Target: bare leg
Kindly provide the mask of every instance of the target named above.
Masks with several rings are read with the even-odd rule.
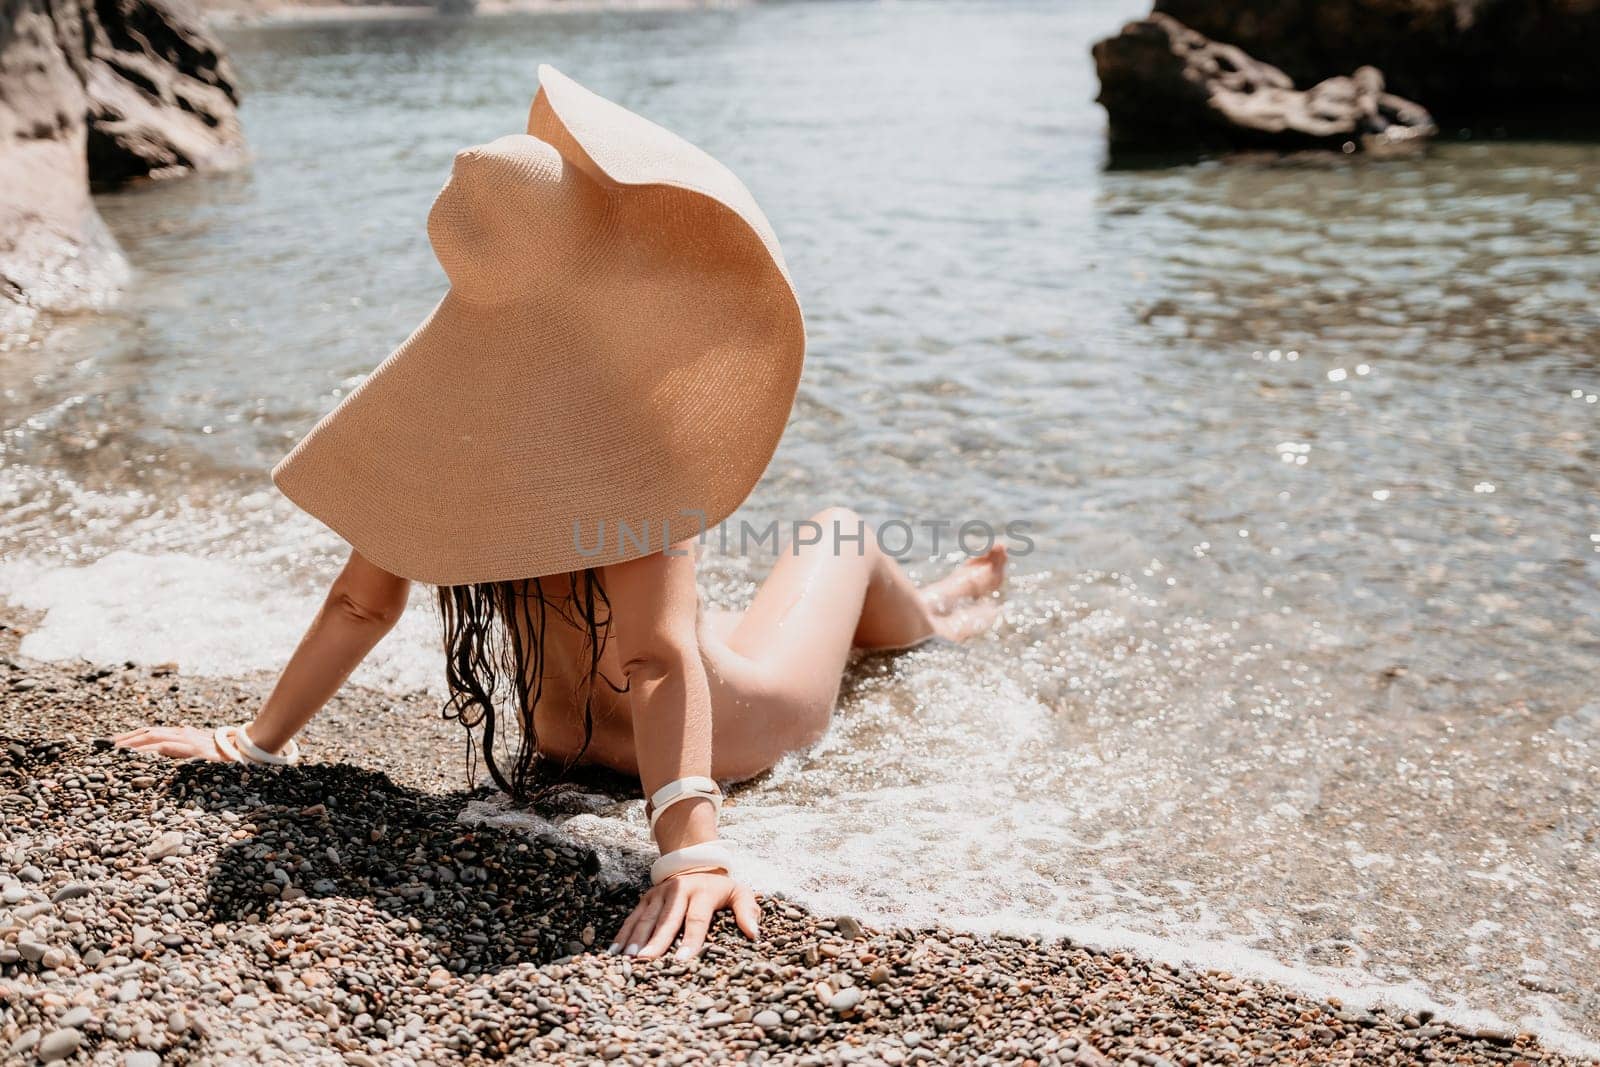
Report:
[[[717,710],[716,757],[738,767],[765,768],[783,753],[813,743],[827,728],[851,649],[904,649],[937,635],[959,640],[970,633],[973,621],[949,610],[959,598],[981,595],[998,587],[1005,554],[967,563],[924,595],[894,559],[880,550],[869,528],[859,545],[851,540],[835,551],[834,522],[846,536],[853,536],[862,520],[849,509],[834,508],[812,517],[825,530],[822,543],[781,556],[743,616],[722,633],[728,650],[736,657],[717,683],[728,697]],[[741,699],[736,691],[762,693],[759,700]]]
[[[852,537],[862,519],[847,508],[832,508],[811,517],[825,531],[822,544],[800,547],[780,558],[727,640],[731,649],[753,660],[768,662],[802,657],[813,666],[836,663],[841,671],[851,648],[882,649],[908,647],[937,634],[936,615],[895,560],[880,551],[869,529],[860,543],[850,542],[835,550],[835,527]]]

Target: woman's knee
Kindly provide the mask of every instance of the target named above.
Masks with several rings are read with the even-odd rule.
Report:
[[[837,556],[873,557],[877,551],[873,531],[860,514],[848,507],[832,506],[813,514],[808,521],[813,544],[824,547]],[[797,533],[797,544],[801,541]]]

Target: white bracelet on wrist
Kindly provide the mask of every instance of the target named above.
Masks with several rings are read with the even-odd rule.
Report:
[[[714,780],[705,776],[688,776],[670,782],[656,790],[647,801],[645,811],[652,833],[662,814],[675,804],[692,799],[701,798],[711,800],[716,814],[720,816],[723,800],[721,791]]]
[[[685,847],[663,855],[651,865],[651,883],[658,885],[670,878],[685,872],[698,869],[731,871],[733,863],[733,853],[718,840]]]
[[[234,728],[230,726],[220,726],[213,731],[213,741],[218,750],[227,762],[241,763],[246,761],[233,742],[233,734]]]
[[[279,753],[270,752],[256,745],[249,736],[247,726],[241,725],[235,728],[233,738],[239,750],[245,757],[253,762],[269,765],[285,766],[298,763],[300,755],[297,743],[292,737]]]
[[[300,759],[300,752],[296,741],[292,738],[280,753],[272,753],[255,744],[250,738],[245,725],[217,727],[213,734],[214,743],[223,756],[233,762],[278,766],[296,765]]]

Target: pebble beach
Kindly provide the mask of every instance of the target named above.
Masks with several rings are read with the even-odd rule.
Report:
[[[875,929],[848,915],[816,916],[783,899],[764,899],[760,942],[747,943],[724,917],[699,960],[639,962],[604,951],[639,888],[602,881],[598,859],[567,842],[459,822],[462,807],[486,794],[467,785],[460,727],[439,720],[433,705],[349,688],[303,735],[309,762],[287,770],[179,763],[117,751],[101,738],[146,722],[213,725],[239,720],[264,693],[267,678],[188,679],[171,667],[31,663],[15,651],[26,620],[13,618],[0,634],[0,1063],[122,1063],[126,1065],[269,1062],[380,1064],[511,1062],[728,1063],[1284,1064],[1571,1064],[1529,1034],[1460,1027],[1422,1013],[1364,1009],[1215,971],[1182,969],[1106,948],[1018,937],[978,937],[941,929]]]

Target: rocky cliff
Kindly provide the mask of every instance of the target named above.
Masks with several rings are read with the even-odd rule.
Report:
[[[221,46],[204,25],[198,12],[181,0],[0,0],[0,336],[25,326],[39,310],[91,306],[106,300],[121,283],[127,267],[88,196],[91,185],[110,186],[143,177],[161,177],[229,164],[242,150],[235,81]]]

